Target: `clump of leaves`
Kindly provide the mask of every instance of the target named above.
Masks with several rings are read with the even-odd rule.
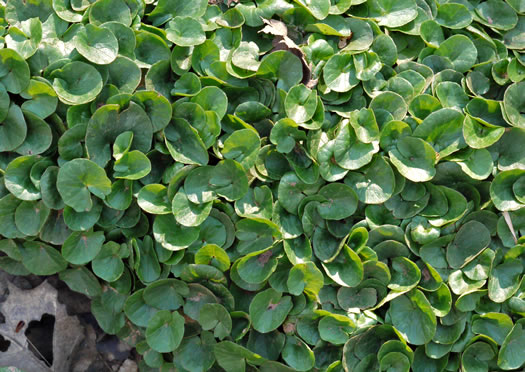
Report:
[[[139,368],[145,371],[359,371],[487,371],[521,369],[525,363],[525,277],[525,2],[521,0],[456,1],[436,0],[265,0],[250,1],[116,0],[83,1],[49,0],[0,2],[0,252],[0,268],[14,274],[58,275],[71,289],[92,297],[92,311],[103,330],[131,343],[142,357]]]

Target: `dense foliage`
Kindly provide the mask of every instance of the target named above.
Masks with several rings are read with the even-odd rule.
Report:
[[[72,289],[92,297],[92,311],[104,331],[126,340],[142,354],[141,370],[184,371],[456,371],[477,372],[520,369],[525,362],[525,239],[525,149],[525,0],[227,0],[9,0],[0,6],[0,123],[0,267],[14,275],[57,275]]]

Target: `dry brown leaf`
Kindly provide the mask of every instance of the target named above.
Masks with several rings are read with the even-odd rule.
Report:
[[[277,20],[272,19],[266,20],[268,19],[261,18],[263,22],[266,26],[258,32],[260,32],[277,36],[287,36],[288,34],[288,30],[286,25],[282,22]]]
[[[0,324],[0,333],[4,339],[10,342],[8,349],[0,354],[0,365],[14,366],[28,372],[40,372],[47,371],[62,372],[71,370],[71,356],[84,338],[84,330],[77,317],[68,316],[65,305],[58,303],[57,290],[46,281],[31,290],[22,290],[5,280],[9,294],[5,302],[0,305],[0,310],[5,318],[5,323]],[[30,350],[30,343],[25,335],[28,325],[33,321],[40,321],[45,313],[55,317],[53,336],[52,340],[53,362],[50,368]]]
[[[87,371],[92,364],[97,358],[98,354],[96,346],[96,340],[97,336],[95,331],[91,325],[85,327],[85,338],[80,346],[82,350],[82,352],[77,353],[77,356],[74,361],[70,372],[82,372]]]
[[[118,371],[119,372],[138,372],[138,368],[137,363],[129,359],[127,359],[121,366]]]

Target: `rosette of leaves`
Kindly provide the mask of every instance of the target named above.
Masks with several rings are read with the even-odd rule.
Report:
[[[456,1],[414,0],[272,0],[250,1],[115,0],[79,1],[11,0],[0,4],[0,165],[0,268],[14,275],[57,275],[72,289],[91,298],[91,311],[105,333],[116,335],[137,349],[140,371],[423,371],[478,371],[524,369],[525,237],[525,4],[519,0]]]

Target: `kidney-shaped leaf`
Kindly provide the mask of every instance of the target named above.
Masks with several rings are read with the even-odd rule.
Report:
[[[57,188],[66,205],[71,207],[78,212],[85,212],[90,210],[93,205],[92,194],[102,199],[111,192],[111,182],[107,177],[105,171],[95,163],[87,159],[75,159],[66,163],[59,169],[57,179]]]
[[[454,239],[447,248],[447,260],[450,266],[457,269],[462,267],[471,261],[487,247],[491,241],[490,232],[485,225],[477,221],[473,220],[464,224],[458,231]]]
[[[421,345],[428,343],[433,338],[436,331],[436,317],[433,312],[430,304],[423,293],[417,289],[404,295],[400,296],[391,301],[390,313],[394,327],[405,337],[410,344]]]
[[[87,103],[93,101],[102,90],[103,84],[102,77],[95,67],[84,62],[76,61],[66,64],[61,68],[53,71],[50,76],[53,80],[53,87],[59,98],[64,103],[72,105],[77,105]]]
[[[181,343],[184,333],[184,326],[185,320],[179,313],[166,310],[161,310],[154,315],[148,322],[148,325],[146,331],[146,339],[149,346],[154,350],[161,353],[173,352]]]
[[[253,326],[258,332],[265,333],[271,332],[277,328],[283,323],[293,306],[290,296],[281,296],[283,294],[271,288],[260,292],[252,300],[249,307],[249,312]]]
[[[414,182],[425,182],[432,179],[436,172],[434,165],[436,161],[436,152],[427,142],[419,138],[407,136],[397,141],[396,147],[389,151],[390,158],[392,163],[403,176]]]
[[[86,24],[75,36],[73,40],[73,44],[79,53],[88,60],[96,64],[104,65],[109,64],[115,60],[117,56],[119,47],[118,40],[110,29],[100,27],[90,24]]]

